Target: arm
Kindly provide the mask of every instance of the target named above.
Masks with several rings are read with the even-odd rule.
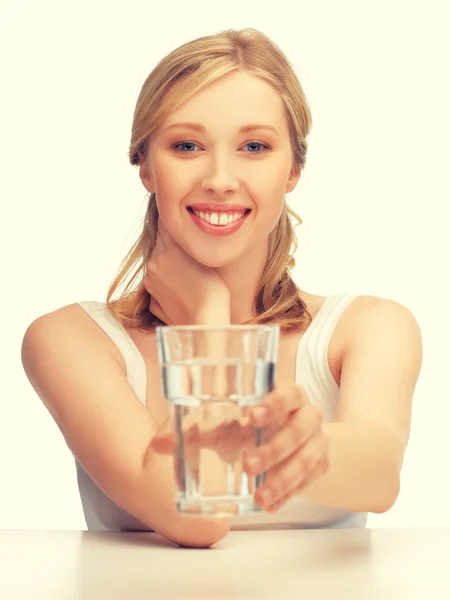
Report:
[[[324,476],[314,481],[299,494],[312,501],[353,511],[385,512],[394,504],[400,489],[400,473],[409,436],[413,394],[422,364],[422,341],[419,327],[413,315],[404,306],[391,301],[383,300],[375,306],[361,315],[351,336],[343,360],[336,422],[322,425],[329,442],[329,468]]]
[[[231,322],[230,309],[230,300],[228,295],[221,295],[223,296],[216,295],[215,299],[208,304],[205,308],[197,313],[194,319],[194,325],[200,325],[229,326]]]
[[[112,500],[147,526],[174,542],[183,546],[208,547],[223,538],[229,530],[229,521],[203,517],[186,517],[175,510],[175,482],[171,457],[158,455],[147,449],[157,431],[157,427],[127,381],[126,375],[114,355],[105,347],[103,334],[95,323],[80,318],[80,308],[73,305],[39,318],[30,325],[24,335],[22,346],[22,362],[29,381],[56,422],[71,450],[95,482]]]

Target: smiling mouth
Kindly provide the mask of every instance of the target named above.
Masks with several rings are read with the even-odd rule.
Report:
[[[187,206],[187,210],[206,223],[220,227],[230,225],[235,222],[240,220],[246,216],[251,212],[251,209],[246,209],[243,211],[234,211],[221,212],[194,210],[191,206]]]

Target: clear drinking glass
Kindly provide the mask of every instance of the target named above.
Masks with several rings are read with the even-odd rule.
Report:
[[[264,483],[265,473],[250,477],[242,468],[243,453],[261,444],[264,440],[264,428],[255,427],[249,421],[249,408],[260,402],[273,388],[278,351],[279,325],[231,325],[226,327],[204,326],[160,326],[156,328],[160,369],[164,394],[169,403],[175,441],[174,454],[174,465],[177,484],[176,503],[178,511],[185,513],[223,515],[244,515],[261,509],[254,501],[254,494],[257,488]]]

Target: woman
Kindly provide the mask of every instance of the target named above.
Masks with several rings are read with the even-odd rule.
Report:
[[[22,357],[27,376],[61,430],[76,460],[79,487],[88,529],[156,531],[180,545],[202,547],[218,542],[231,528],[308,527],[365,527],[367,512],[384,512],[392,506],[399,492],[400,471],[409,434],[412,397],[421,366],[422,350],[420,330],[414,317],[403,305],[381,298],[340,294],[324,297],[299,290],[290,277],[291,246],[298,247],[289,215],[301,220],[287,207],[285,195],[295,188],[305,163],[311,116],[303,90],[288,60],[274,43],[254,29],[228,31],[194,40],[173,51],[158,64],[144,83],[135,110],[129,156],[131,164],[139,166],[140,179],[150,195],[142,235],[130,251],[104,302],[79,302],[40,317],[29,326],[23,340]],[[256,499],[265,510],[246,519],[188,518],[174,511],[175,484],[168,440],[167,405],[161,390],[154,326],[160,324],[218,324],[271,323],[280,325],[279,360],[275,390],[262,401],[267,415],[252,415],[256,424],[282,423],[280,431],[254,455],[246,457],[245,469],[251,474],[267,470],[267,478]],[[111,297],[128,275],[128,285],[116,301]]]

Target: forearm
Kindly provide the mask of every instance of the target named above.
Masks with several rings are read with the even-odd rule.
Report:
[[[389,510],[397,498],[400,487],[400,472],[403,459],[404,448],[398,437],[381,425],[367,422],[336,422],[323,424],[323,428],[329,440],[329,468],[325,475],[314,481],[299,494],[301,497],[320,504],[358,512],[369,512],[380,513]]]
[[[197,548],[208,547],[216,543],[226,536],[230,528],[230,519],[207,516],[197,516],[185,515],[177,511],[175,506],[176,486],[172,455],[162,455],[154,451],[149,443],[144,457],[141,476],[135,487],[130,491],[131,495],[130,502],[134,510],[134,515],[156,532],[178,545]],[[159,433],[171,431],[170,423],[167,419]]]

